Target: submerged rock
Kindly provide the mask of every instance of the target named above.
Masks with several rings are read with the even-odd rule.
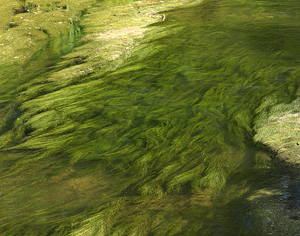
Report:
[[[283,104],[285,103],[278,104],[272,107],[271,97],[264,102],[257,110],[259,114],[255,126],[257,134],[253,137],[256,142],[260,142],[268,146],[277,153],[276,157],[280,160],[282,160],[289,164],[296,165],[298,166],[300,162],[300,145],[299,147],[300,139],[300,100],[299,98],[289,104]]]

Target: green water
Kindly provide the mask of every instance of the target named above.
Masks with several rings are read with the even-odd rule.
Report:
[[[278,169],[270,159],[271,154],[260,144],[256,144],[251,140],[254,134],[253,123],[263,109],[257,110],[263,100],[273,98],[274,105],[283,102],[290,103],[298,97],[299,60],[299,16],[300,4],[296,1],[207,1],[194,7],[166,12],[166,21],[150,25],[145,37],[122,66],[108,72],[100,69],[93,73],[71,78],[60,64],[28,78],[24,83],[14,86],[8,84],[1,92],[3,102],[0,144],[1,150],[0,235],[236,235],[264,235],[271,232],[278,235],[293,235],[299,228],[297,223],[289,222],[293,226],[285,230],[279,225],[275,232],[267,221],[273,213],[261,209],[272,208],[259,200],[250,200],[253,193],[260,189],[294,192],[292,185],[295,177]],[[293,204],[277,194],[275,198],[267,201],[283,201],[287,207]],[[33,72],[37,66],[34,61],[26,68]],[[276,221],[285,213],[281,210]],[[15,85],[16,79],[10,82]]]

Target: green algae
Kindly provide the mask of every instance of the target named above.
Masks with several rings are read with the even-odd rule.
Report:
[[[0,30],[0,47],[1,55],[0,60],[1,66],[0,70],[1,76],[1,102],[1,114],[12,114],[12,116],[6,116],[1,124],[1,129],[5,130],[11,128],[12,119],[15,119],[19,112],[18,103],[15,99],[18,90],[17,88],[39,74],[45,72],[50,65],[56,62],[58,56],[71,50],[74,46],[74,41],[80,30],[78,23],[80,17],[84,14],[84,10],[90,6],[93,1],[62,1],[58,2],[52,1],[3,1],[0,6],[1,17]]]
[[[197,33],[202,36],[203,43],[199,45],[195,39],[179,38],[175,34],[188,35],[194,28],[186,28],[177,23],[174,33],[170,30],[168,35],[158,34],[166,29],[154,29],[150,34],[149,41],[134,49],[133,59],[135,63],[113,73],[111,77],[112,82],[117,80],[116,86],[125,87],[131,92],[119,99],[117,98],[126,91],[109,97],[115,98],[114,107],[110,119],[123,112],[125,105],[121,105],[133,92],[139,101],[144,100],[153,92],[154,98],[141,104],[143,109],[151,105],[155,107],[156,101],[160,101],[156,111],[143,112],[142,116],[150,116],[143,121],[148,127],[144,136],[138,131],[133,130],[133,136],[123,136],[126,140],[130,139],[135,142],[135,146],[144,144],[141,140],[134,137],[145,137],[148,149],[146,153],[139,152],[137,157],[132,156],[132,148],[128,149],[128,153],[133,157],[127,165],[122,164],[121,169],[142,177],[138,182],[137,190],[143,195],[153,195],[161,198],[164,194],[164,186],[168,192],[181,192],[186,184],[195,189],[206,187],[217,188],[214,181],[220,186],[226,177],[226,167],[231,166],[234,170],[234,165],[229,159],[238,160],[239,156],[243,156],[243,152],[228,155],[224,153],[238,152],[228,145],[222,135],[219,124],[226,123],[226,130],[232,132],[231,138],[226,132],[226,140],[239,145],[243,151],[243,140],[247,139],[247,133],[253,134],[252,127],[252,122],[255,116],[254,112],[256,104],[268,93],[286,91],[290,85],[281,83],[280,74],[284,74],[297,64],[291,64],[290,56],[293,52],[275,40],[274,45],[269,45],[270,37],[269,32],[275,28],[263,28],[267,32],[257,39],[253,32],[264,25],[269,19],[273,19],[275,15],[261,9],[259,16],[247,16],[242,19],[252,23],[241,29],[232,27],[232,21],[240,22],[239,16],[235,15],[225,23],[221,20],[223,11],[221,8],[211,21],[215,21],[219,17],[222,24],[216,26],[213,35],[203,29],[203,33],[197,27]],[[86,221],[86,225],[74,234],[84,233],[88,235],[93,235],[100,232],[104,234],[142,235],[147,234],[162,235],[177,235],[184,232],[190,235],[195,235],[205,228],[200,226],[196,227],[189,220],[189,226],[185,225],[186,220],[162,219],[164,223],[178,222],[178,231],[162,231],[155,225],[156,219],[149,219],[145,231],[145,226],[137,226],[131,221],[123,221],[129,217],[112,218],[115,223],[107,222],[105,210],[100,210],[100,213]],[[256,155],[256,165],[263,169],[271,167],[269,155]],[[203,48],[196,59],[200,62],[208,62],[203,65],[193,65],[193,57],[196,53],[189,49],[190,43],[194,49],[197,45]],[[142,74],[149,85],[148,89],[141,89],[145,84],[139,86],[132,91],[133,82],[138,84]],[[234,235],[258,235],[242,227]],[[159,35],[160,44],[153,47],[151,39],[152,35]],[[210,153],[216,159],[210,159],[205,167],[206,153]],[[180,147],[189,147],[189,160]],[[174,45],[181,45],[174,48],[166,46],[170,37]],[[213,53],[223,48],[227,49],[222,55]],[[189,60],[185,59],[183,54],[176,54],[176,52],[187,52]],[[162,156],[170,161],[167,166],[163,163]],[[201,122],[197,123],[197,111],[201,116]],[[188,22],[194,17],[189,10]],[[155,174],[149,181],[147,177],[151,172]],[[257,7],[252,3],[248,3],[250,9]],[[184,14],[180,14],[180,22],[184,21]],[[178,125],[185,117],[195,117],[186,120]],[[273,61],[280,54],[280,62]],[[233,46],[228,46],[228,41],[234,41]],[[215,7],[208,4],[204,6],[209,9]],[[177,78],[181,80],[177,87],[175,82]],[[142,108],[136,102],[137,111]],[[247,7],[243,14],[250,13]],[[190,163],[185,168],[185,159]],[[193,163],[193,152],[197,154]],[[141,65],[136,65],[136,60],[140,61]],[[285,30],[295,31],[293,27]],[[120,159],[118,154],[112,158]],[[194,147],[193,141],[200,146]],[[177,160],[172,159],[174,152]],[[172,11],[166,17],[172,17]],[[214,151],[220,154],[220,160]],[[201,139],[201,147],[197,142]],[[283,97],[284,101],[291,98]],[[173,140],[168,145],[168,139]],[[118,217],[116,212],[112,217]],[[137,221],[142,222],[137,215]],[[193,128],[185,129],[188,125]],[[180,137],[177,143],[176,136]],[[195,232],[189,231],[192,227]],[[131,116],[123,118],[128,120]],[[147,51],[155,48],[155,51]],[[202,82],[198,86],[197,81]],[[205,81],[208,85],[205,89]],[[203,128],[209,125],[209,129]],[[198,212],[204,212],[198,208]],[[180,109],[190,107],[190,109]],[[218,129],[213,128],[218,125]],[[149,149],[154,151],[149,153]],[[263,231],[263,227],[258,227]],[[260,34],[264,31],[259,30]],[[224,28],[228,29],[227,33]]]
[[[182,235],[217,234],[256,235],[244,222],[249,218],[241,219],[236,212],[226,217],[226,210],[221,215],[217,210],[233,205],[235,200],[246,195],[249,190],[249,176],[254,174],[249,169],[254,168],[259,180],[265,177],[271,167],[269,156],[259,150],[249,155],[248,146],[252,148],[253,120],[263,113],[264,108],[256,109],[272,93],[282,94],[281,101],[291,101],[296,95],[290,80],[296,82],[298,74],[288,75],[288,82],[283,83],[280,76],[297,67],[297,54],[294,45],[297,38],[295,18],[299,16],[284,17],[283,14],[296,12],[297,8],[283,8],[278,12],[276,3],[249,1],[228,1],[212,2],[208,1],[196,7],[160,13],[160,2],[117,2],[118,6],[106,2],[88,11],[82,26],[87,36],[81,40],[86,43],[78,47],[50,70],[17,87],[16,99],[20,106],[12,106],[3,111],[0,142],[3,167],[1,171],[4,204],[12,207],[2,209],[2,233],[18,235],[20,229],[28,235],[67,235]],[[213,193],[225,191],[225,199]],[[237,225],[233,228],[228,227],[233,221]],[[234,176],[237,182],[228,183]],[[218,223],[225,226],[217,229]],[[162,21],[162,14],[167,18]]]

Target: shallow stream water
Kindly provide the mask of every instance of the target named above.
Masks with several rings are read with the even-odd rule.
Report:
[[[3,100],[1,135],[0,235],[243,235],[295,235],[299,230],[299,189],[297,177],[275,160],[267,148],[252,141],[254,133],[253,125],[258,113],[265,111],[258,108],[264,100],[272,98],[273,104],[288,103],[298,98],[298,90],[300,49],[299,44],[300,33],[299,28],[300,6],[298,1],[206,1],[196,6],[165,12],[166,20],[149,26],[145,37],[122,66],[109,72],[100,71],[68,81],[68,74],[55,62],[46,70],[37,70],[36,77],[31,74],[17,86],[18,77],[12,79],[1,93]],[[44,60],[38,64],[33,60],[24,70],[34,71],[43,66]],[[58,62],[62,60],[57,54]]]

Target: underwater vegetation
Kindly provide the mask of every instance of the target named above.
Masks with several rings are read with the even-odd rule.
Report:
[[[252,224],[248,197],[256,179],[262,185],[268,182],[263,180],[271,170],[270,159],[252,139],[265,119],[282,103],[290,104],[298,97],[299,59],[298,33],[299,4],[294,1],[220,1],[205,1],[201,4],[165,12],[166,19],[162,22],[157,16],[159,9],[148,3],[123,3],[126,10],[109,6],[109,13],[104,10],[107,6],[102,2],[90,9],[82,22],[83,32],[87,35],[75,49],[47,70],[28,77],[22,84],[12,87],[13,82],[8,81],[7,90],[0,91],[6,102],[1,103],[0,150],[1,157],[0,234],[7,235],[219,235],[259,235],[259,226]],[[135,25],[129,22],[131,18],[143,10],[143,19]],[[119,30],[125,27],[131,29],[131,37]],[[114,19],[115,15],[124,20],[125,26]],[[144,28],[150,18],[154,18],[152,24]],[[35,62],[25,70],[34,69]],[[104,19],[106,12],[110,17]],[[111,30],[111,36],[105,32]]]

